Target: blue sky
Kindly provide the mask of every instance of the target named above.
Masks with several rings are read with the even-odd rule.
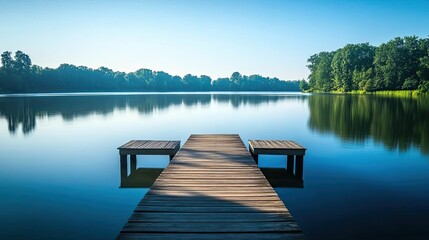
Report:
[[[376,46],[398,36],[415,35],[421,37],[429,37],[429,1],[425,0],[358,1],[354,0],[322,1],[291,0],[287,1],[242,1],[238,0],[222,1],[125,1],[4,1],[0,0],[0,52],[21,50],[29,54],[34,64],[46,67],[56,67],[63,62],[95,68],[105,66],[117,71],[134,71],[140,68],[147,68],[182,76],[188,73],[196,75],[208,75],[213,78],[230,76],[235,70],[247,75],[256,74],[284,79],[298,79],[307,78],[308,72],[306,66],[308,57],[321,51],[331,51],[350,43],[368,42]]]

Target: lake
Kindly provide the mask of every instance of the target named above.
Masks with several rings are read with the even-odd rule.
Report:
[[[117,147],[132,139],[182,140],[182,145],[191,133],[238,133],[246,145],[249,139],[288,139],[297,141],[308,149],[304,161],[304,176],[301,184],[274,188],[277,192],[309,239],[429,239],[429,97],[395,98],[365,95],[332,95],[271,92],[267,93],[174,93],[61,94],[5,95],[0,97],[0,239],[114,239],[148,189],[141,186],[121,187],[119,156]],[[138,156],[138,168],[163,168],[170,162],[166,156]],[[259,167],[285,168],[286,162],[283,156],[262,156],[259,161]]]

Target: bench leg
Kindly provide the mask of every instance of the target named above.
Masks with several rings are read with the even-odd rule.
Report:
[[[253,152],[250,152],[257,165],[258,165],[258,154],[254,154]]]
[[[136,155],[130,155],[130,170],[132,174],[137,168],[137,160]]]
[[[288,173],[293,174],[294,169],[294,165],[295,157],[294,155],[287,155],[287,168],[286,168]]]
[[[296,156],[296,166],[295,173],[296,177],[298,177],[300,179],[304,178],[303,177],[303,157],[301,154],[300,156]]]
[[[126,179],[127,177],[127,155],[120,155],[120,171],[121,183],[121,187],[122,185],[122,181]]]

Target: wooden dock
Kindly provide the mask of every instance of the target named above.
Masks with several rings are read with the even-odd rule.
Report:
[[[238,135],[191,135],[184,145],[173,158],[170,163],[157,179],[149,191],[137,206],[129,220],[120,233],[117,239],[284,239],[303,239],[304,235],[291,215],[288,210],[263,175]]]

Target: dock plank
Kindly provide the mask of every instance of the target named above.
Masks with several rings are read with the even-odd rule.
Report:
[[[229,233],[175,233],[173,239],[171,234],[159,233],[124,233],[119,236],[118,239],[123,240],[133,240],[137,239],[142,240],[168,240],[172,239],[178,240],[216,240],[223,239],[246,240],[252,239],[265,240],[299,240],[304,239],[304,235],[301,233],[237,233],[233,234]]]
[[[167,168],[162,172],[144,198],[139,202],[132,215],[119,234],[118,239],[304,239],[303,233],[285,206],[259,169],[238,135],[231,134],[217,134],[215,135],[191,135],[184,145],[173,158]],[[136,142],[124,144],[124,147],[135,147]],[[142,147],[145,143],[141,143],[136,147]],[[155,144],[149,147],[159,146]]]

